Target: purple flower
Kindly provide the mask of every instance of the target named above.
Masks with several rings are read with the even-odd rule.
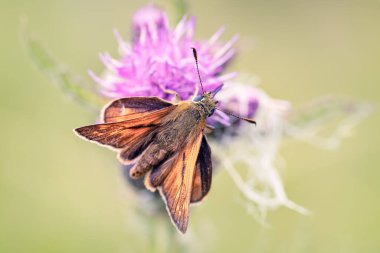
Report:
[[[218,41],[224,29],[219,30],[207,41],[203,42],[194,40],[195,19],[184,16],[175,28],[169,28],[168,18],[165,12],[153,5],[149,5],[136,12],[133,19],[133,35],[132,43],[126,43],[116,30],[115,34],[118,42],[121,55],[121,59],[114,59],[107,53],[100,54],[100,58],[107,69],[101,78],[90,71],[90,76],[101,85],[101,93],[107,97],[114,99],[133,96],[157,96],[171,101],[173,95],[170,91],[176,91],[184,101],[199,93],[199,83],[191,47],[195,47],[198,52],[200,73],[206,91],[212,90],[222,83],[234,77],[236,73],[221,74],[236,52],[232,47],[238,36],[233,37],[229,42],[222,44]],[[225,125],[229,125],[229,117],[218,110],[210,120],[211,124],[216,122]]]
[[[224,110],[231,112],[237,115],[249,118],[252,118],[256,116],[261,100],[263,97],[261,91],[255,87],[244,84],[240,82],[234,81],[226,83],[225,87],[218,93],[217,97],[219,101],[218,106]],[[224,134],[228,133],[233,134],[238,130],[238,126],[242,124],[247,124],[236,118],[225,115],[228,125],[215,120],[213,117],[209,118],[209,123],[216,128],[225,128],[225,126],[233,126],[229,128],[232,131],[223,131],[220,133]]]
[[[234,112],[241,116],[251,118],[255,116],[259,106],[259,100],[262,99],[261,91],[255,87],[243,84],[240,82],[229,82],[227,86],[221,91],[219,95],[220,101],[219,105],[226,110]]]

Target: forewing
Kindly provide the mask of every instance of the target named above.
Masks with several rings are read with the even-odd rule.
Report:
[[[144,133],[149,131],[153,127],[141,127],[132,130],[125,125],[123,121],[118,123],[92,125],[79,128],[74,130],[80,135],[91,141],[114,148],[120,149],[126,147],[128,143],[132,140],[137,138],[143,135]]]
[[[142,118],[146,116],[149,112],[159,110],[168,107],[172,106],[173,104],[167,101],[161,99],[157,97],[127,97],[129,98],[124,98],[116,100],[112,102],[104,108],[103,113],[103,121],[106,123],[120,122],[137,118]]]
[[[210,189],[212,180],[212,169],[211,150],[206,138],[206,136],[203,136],[201,145],[196,164],[195,172],[194,176],[193,185],[191,196],[191,203],[199,202],[206,196]]]
[[[199,132],[196,137],[185,146],[175,157],[171,158],[172,164],[168,167],[170,169],[163,178],[162,183],[159,187],[160,192],[166,203],[169,214],[173,222],[182,233],[185,233],[188,225],[189,213],[189,207],[192,189],[196,163],[202,139],[202,132]]]
[[[175,109],[175,105],[147,113],[144,117],[140,117],[120,122],[91,125],[79,128],[74,131],[79,134],[79,135],[89,140],[112,148],[121,149],[120,156],[119,156],[123,162],[128,163],[131,157],[135,158],[148,146],[154,135],[154,133],[162,124],[162,119]]]

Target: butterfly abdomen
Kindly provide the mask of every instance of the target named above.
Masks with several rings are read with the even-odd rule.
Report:
[[[152,143],[143,154],[136,164],[131,170],[129,175],[133,178],[139,178],[141,177],[155,166],[159,164],[162,161],[168,157],[169,151],[158,144],[156,143]]]

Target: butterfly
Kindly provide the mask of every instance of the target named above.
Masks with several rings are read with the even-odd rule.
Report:
[[[193,47],[193,53],[195,60],[199,79],[202,89],[202,95],[195,97],[193,100],[170,102],[157,97],[129,97],[116,100],[112,102],[103,109],[103,123],[81,127],[74,130],[78,135],[88,140],[115,150],[121,163],[127,165],[133,165],[130,171],[130,177],[134,179],[144,178],[145,187],[152,191],[159,191],[166,205],[171,220],[182,234],[186,232],[189,220],[189,206],[193,203],[200,202],[209,192],[212,180],[212,167],[211,150],[206,137],[205,132],[212,129],[206,122],[207,118],[213,115],[215,110],[219,110],[215,96],[221,89],[222,84],[212,91],[204,92],[203,86],[199,72],[197,53]],[[255,124],[255,121],[225,112],[231,115]]]

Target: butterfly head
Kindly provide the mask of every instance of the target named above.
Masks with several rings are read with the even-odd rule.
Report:
[[[218,103],[219,102],[214,99],[214,95],[211,93],[213,92],[206,92],[201,96],[199,96],[195,97],[193,101],[201,106],[205,113],[207,117],[211,116],[214,112]]]

